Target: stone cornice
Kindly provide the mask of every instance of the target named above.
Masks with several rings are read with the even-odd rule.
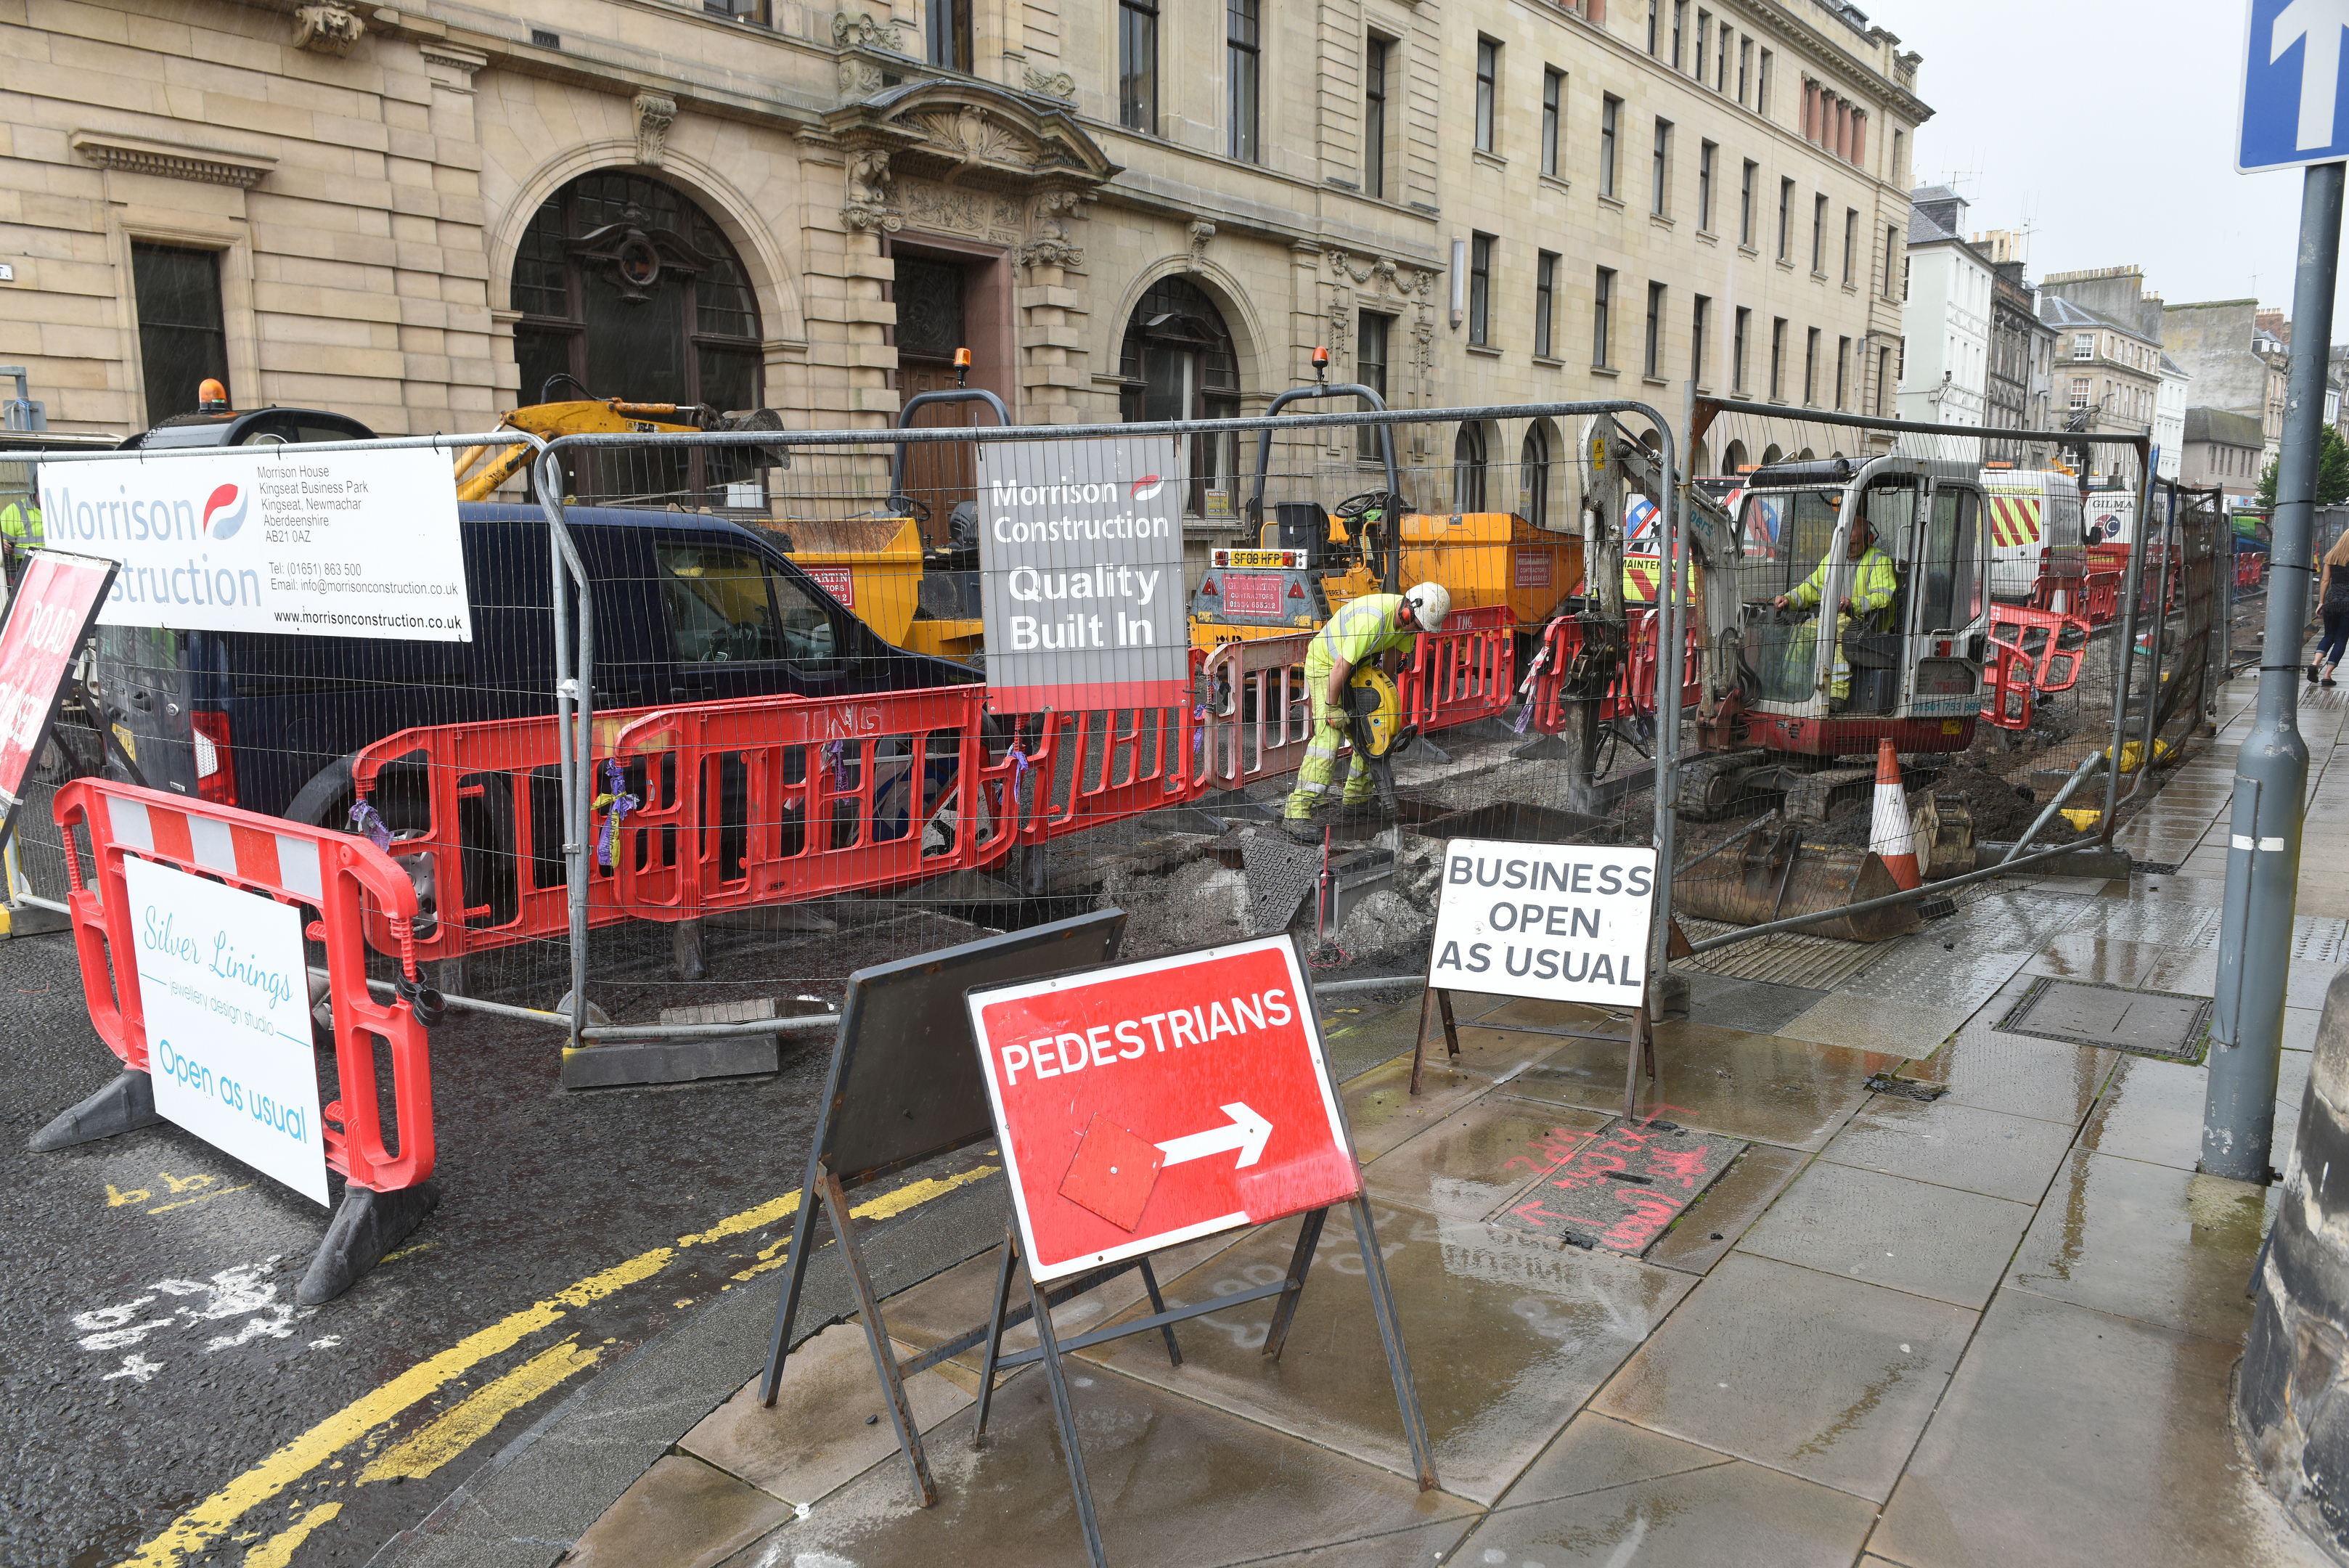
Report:
[[[274,169],[278,160],[271,156],[103,131],[78,130],[68,139],[77,154],[109,170],[246,189],[251,188]]]
[[[1724,8],[1758,26],[1775,32],[1782,42],[1818,68],[1831,70],[1884,100],[1888,111],[1918,125],[1930,119],[1934,111],[1898,82],[1850,51],[1839,48],[1816,28],[1768,0],[1728,0]]]

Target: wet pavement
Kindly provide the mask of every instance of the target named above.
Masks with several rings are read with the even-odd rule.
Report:
[[[2197,1175],[2204,1067],[1998,1029],[2033,985],[2058,979],[2208,997],[2213,990],[2227,785],[2247,685],[2227,691],[2230,733],[2195,758],[2121,836],[2138,858],[2179,867],[2116,880],[2015,877],[1966,901],[1959,916],[1794,985],[1803,950],[1692,974],[1692,1017],[1657,1029],[1658,1078],[1640,1085],[1639,1116],[1715,1149],[1720,1173],[1643,1253],[1578,1246],[1515,1222],[1558,1182],[1570,1151],[1622,1127],[1623,1045],[1529,1031],[1616,1027],[1592,1010],[1460,995],[1461,1057],[1433,1040],[1422,1096],[1406,1092],[1418,1001],[1330,1020],[1331,1044],[1434,1448],[1439,1490],[1416,1490],[1350,1226],[1330,1227],[1281,1358],[1265,1358],[1263,1302],[1183,1324],[1180,1366],[1154,1334],[1106,1342],[1071,1358],[1071,1396],[1111,1561],[1121,1563],[1873,1564],[1894,1568],[2086,1563],[2318,1564],[2328,1560],[2292,1527],[2236,1451],[2228,1386],[2251,1313],[2243,1292],[2273,1200],[2270,1190]],[[939,1504],[916,1507],[856,1325],[831,1327],[792,1364],[776,1411],[740,1393],[711,1409],[578,1537],[564,1563],[659,1563],[729,1568],[933,1568],[941,1560],[1058,1564],[1085,1561],[1042,1378],[1030,1367],[1000,1381],[986,1443],[972,1442],[975,1352],[915,1381]],[[2324,987],[2349,958],[2349,891],[2312,877],[2298,920],[2273,1161],[2286,1162]],[[1159,1271],[1169,1303],[1210,1301],[1279,1277],[1298,1234],[1295,1219],[1174,1249]],[[984,1316],[996,1265],[980,1254],[884,1304],[900,1355],[915,1353]],[[2344,708],[2304,710],[2313,755],[2309,866],[2349,844],[2349,774],[2331,774]],[[1131,1274],[1055,1312],[1063,1334],[1147,1312]],[[562,1543],[481,1538],[468,1562],[546,1564]],[[1940,1089],[1930,1101],[1870,1090],[1877,1073]],[[387,1563],[457,1562],[418,1551]]]

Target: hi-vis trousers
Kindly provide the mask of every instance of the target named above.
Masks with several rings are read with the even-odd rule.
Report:
[[[1334,667],[1316,641],[1309,649],[1304,668],[1307,685],[1311,696],[1313,727],[1297,784],[1288,796],[1284,810],[1284,819],[1295,821],[1308,819],[1331,789],[1338,753],[1347,742],[1347,717],[1342,709],[1330,707],[1326,701],[1327,685]],[[1372,782],[1367,762],[1358,752],[1352,758],[1341,795],[1344,805],[1352,805],[1367,803],[1372,792]]]

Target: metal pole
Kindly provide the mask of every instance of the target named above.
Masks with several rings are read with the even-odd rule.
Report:
[[[1662,476],[1658,611],[1654,622],[1657,631],[1657,732],[1652,794],[1652,840],[1657,856],[1655,914],[1651,926],[1647,994],[1650,1017],[1663,1016],[1675,852],[1677,758],[1686,662],[1682,613],[1686,573],[1685,523],[1688,510],[1682,488],[1691,483],[1681,472],[1682,462],[1671,429],[1659,425]],[[1693,429],[1695,389],[1692,379],[1684,382],[1682,432]]]
[[[2115,830],[2114,819],[2119,801],[2121,749],[2126,737],[2127,700],[2134,671],[2134,649],[2149,512],[2151,455],[2148,441],[2141,438],[2135,446],[2140,461],[2140,482],[2137,510],[2137,538],[2129,551],[2125,576],[2122,626],[2115,650],[2114,692],[2110,732],[2113,767],[2107,774],[2104,805],[2099,821],[2099,840],[2109,844]]]
[[[2333,161],[2306,170],[2295,285],[2287,402],[2279,465],[2265,628],[2256,721],[2239,751],[2200,1165],[2207,1174],[2261,1183],[2268,1179],[2308,756],[2297,722],[2298,688],[2311,576],[2313,514],[2344,204],[2344,164]]]

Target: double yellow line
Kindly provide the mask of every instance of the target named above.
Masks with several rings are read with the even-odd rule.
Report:
[[[178,1517],[120,1568],[175,1568],[191,1553],[209,1550],[226,1537],[247,1513],[285,1491],[337,1454],[435,1395],[484,1361],[562,1322],[571,1310],[591,1304],[657,1274],[687,1251],[764,1228],[796,1214],[802,1194],[794,1190],[589,1276],[475,1333],[398,1376],[324,1419]],[[502,1417],[596,1362],[600,1349],[580,1350],[568,1340],[497,1379],[374,1459],[357,1477],[358,1481],[429,1474],[495,1428]],[[890,1218],[989,1175],[999,1168],[982,1166],[947,1178],[914,1181],[857,1206],[852,1213],[870,1222]],[[309,1511],[285,1533],[302,1536],[332,1519],[330,1503]],[[783,1261],[777,1256],[735,1277],[748,1278]]]

